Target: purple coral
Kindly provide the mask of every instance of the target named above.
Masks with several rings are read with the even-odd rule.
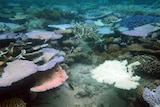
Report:
[[[134,29],[136,27],[150,23],[157,22],[159,22],[159,18],[160,18],[159,16],[151,15],[147,15],[135,14],[131,16],[126,18],[124,18],[118,23],[122,26],[130,28],[128,29],[130,30]]]
[[[144,88],[143,94],[143,98],[148,104],[149,102],[150,107],[159,107],[160,105],[160,85],[156,88],[155,92],[151,90],[148,88]]]
[[[56,57],[52,59],[48,62],[40,66],[38,66],[38,71],[45,71],[52,68],[58,63],[64,61],[64,57],[62,56],[56,56]]]

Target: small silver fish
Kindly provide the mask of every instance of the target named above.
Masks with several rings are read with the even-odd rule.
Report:
[[[66,82],[64,82],[63,85],[70,90],[74,90],[74,88],[70,83]]]

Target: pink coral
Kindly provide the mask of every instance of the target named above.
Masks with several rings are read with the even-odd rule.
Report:
[[[65,71],[61,68],[62,67],[58,65],[53,68],[45,72],[40,72],[36,74],[38,75],[35,75],[36,80],[37,78],[36,83],[36,85],[30,89],[32,92],[41,92],[57,87],[64,83],[65,81],[68,77],[68,76]]]

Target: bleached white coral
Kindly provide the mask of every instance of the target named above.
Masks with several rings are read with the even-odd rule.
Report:
[[[127,90],[134,89],[140,84],[138,82],[140,78],[139,76],[133,76],[133,70],[132,72],[128,72],[127,69],[127,64],[128,64],[127,60],[125,60],[121,62],[117,60],[106,60],[104,63],[95,68],[96,69],[91,70],[92,77],[95,79],[99,82],[103,83],[114,84],[114,86],[118,88]]]

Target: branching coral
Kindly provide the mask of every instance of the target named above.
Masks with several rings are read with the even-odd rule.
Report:
[[[93,25],[89,25],[85,23],[75,23],[74,27],[73,27],[72,31],[75,35],[76,36],[79,38],[85,38],[85,39],[89,38],[93,38],[94,35],[96,35],[97,31],[96,27]]]
[[[98,43],[103,41],[102,37],[99,33],[98,35],[98,31],[95,25],[83,23],[75,23],[74,27],[73,27],[72,31],[75,36],[75,37],[83,39],[89,42],[90,43],[94,42],[93,43],[93,44]]]

